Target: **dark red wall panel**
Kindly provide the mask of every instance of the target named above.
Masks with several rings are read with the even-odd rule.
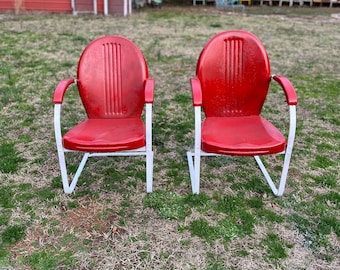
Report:
[[[24,0],[22,6],[22,10],[34,11],[59,12],[70,12],[72,11],[71,4],[71,0]],[[13,11],[15,6],[15,0],[0,0],[0,11]]]

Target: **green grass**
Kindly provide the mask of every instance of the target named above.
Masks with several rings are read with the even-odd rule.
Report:
[[[280,239],[278,235],[272,233],[268,233],[268,234],[264,240],[263,239],[262,244],[265,248],[266,246],[266,251],[268,255],[269,258],[272,259],[276,260],[286,258],[288,255],[286,249],[284,245]]]
[[[20,158],[20,154],[15,148],[15,142],[3,142],[0,146],[0,158],[2,162],[0,164],[0,172],[5,173],[16,173],[19,168],[20,164],[27,160],[21,157]]]
[[[17,17],[7,14],[0,17],[0,134],[0,269],[132,269],[137,266],[141,269],[303,269],[308,265],[312,268],[335,269],[340,259],[339,184],[339,95],[340,83],[338,57],[340,40],[339,21],[331,18],[331,14],[338,12],[338,8],[278,7],[246,7],[246,15],[217,11],[213,6],[143,9],[128,18],[117,17],[28,14]],[[297,132],[285,195],[279,198],[274,196],[252,158],[232,157],[202,158],[201,193],[197,196],[192,194],[185,152],[193,145],[194,116],[189,80],[195,74],[196,62],[201,50],[210,37],[221,31],[236,28],[251,31],[262,40],[268,51],[273,73],[287,75],[295,87],[299,98]],[[95,158],[89,160],[80,178],[74,195],[63,194],[53,131],[53,107],[51,100],[55,86],[62,79],[76,76],[77,62],[82,51],[89,42],[97,37],[112,34],[122,35],[134,41],[142,51],[148,63],[150,76],[156,80],[153,122],[154,172],[154,193],[145,194],[145,163],[143,157],[119,158]],[[288,109],[280,87],[272,86],[262,113],[287,133]],[[62,117],[64,127],[63,132],[85,117],[76,87],[72,86],[66,94]],[[264,160],[276,179],[280,173],[282,156]],[[74,175],[81,156],[71,153],[67,158],[70,174]]]
[[[1,241],[2,239],[1,246],[7,247],[5,246],[10,246],[23,239],[25,235],[25,228],[22,226],[18,225],[14,225],[12,226],[8,226],[1,234]]]
[[[31,254],[26,258],[25,258],[24,262],[29,265],[31,269],[48,270],[57,268],[58,266],[67,268],[74,267],[73,261],[72,254],[71,252],[59,252],[55,250],[50,250],[52,251],[40,251],[34,252]]]

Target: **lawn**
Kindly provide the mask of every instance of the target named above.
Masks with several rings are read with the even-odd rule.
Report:
[[[340,20],[331,15],[340,12],[338,8],[262,7],[246,8],[245,14],[217,10],[213,7],[188,7],[139,10],[128,18],[118,17],[57,15],[45,14],[0,15],[0,241],[0,269],[307,269],[340,269],[339,173],[340,123],[339,103],[340,79]],[[223,157],[202,159],[201,191],[200,195],[192,195],[185,152],[192,147],[194,122],[189,79],[195,75],[195,67],[198,56],[205,43],[215,34],[228,29],[244,29],[257,35],[266,46],[274,73],[287,76],[296,88],[299,100],[297,111],[297,135],[286,190],[283,197],[274,197],[252,158],[243,157]],[[52,94],[59,80],[76,76],[77,62],[82,51],[89,42],[102,35],[122,35],[133,41],[142,51],[148,63],[150,76],[156,80],[153,121],[154,173],[154,192],[147,195],[145,191],[145,163],[142,157],[120,158],[99,158],[90,160],[80,178],[74,194],[63,194],[54,136]],[[262,113],[286,133],[289,115],[283,92],[273,84]],[[85,117],[76,88],[72,87],[65,97],[63,120],[66,129]],[[278,156],[266,158],[266,164],[272,167],[274,175],[278,177],[282,159]],[[73,174],[81,156],[69,155],[70,170]]]

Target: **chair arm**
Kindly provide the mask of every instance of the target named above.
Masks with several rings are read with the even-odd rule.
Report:
[[[145,103],[153,103],[154,101],[154,87],[155,83],[154,79],[148,78],[145,83]]]
[[[192,91],[192,96],[193,106],[202,106],[202,91],[200,82],[198,78],[192,78],[190,79]]]
[[[55,89],[53,97],[53,103],[56,104],[62,104],[64,97],[65,93],[69,86],[73,83],[75,83],[75,79],[71,78],[67,79],[65,79],[60,82],[59,83]]]
[[[273,75],[272,77],[275,81],[279,83],[284,91],[286,98],[287,104],[290,105],[297,105],[297,95],[295,90],[293,86],[289,80],[286,77],[277,75]]]

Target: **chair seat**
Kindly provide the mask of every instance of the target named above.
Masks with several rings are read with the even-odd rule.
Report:
[[[213,153],[230,155],[249,156],[279,153],[285,151],[286,140],[282,133],[268,121],[260,116],[254,115],[255,116],[233,117],[209,117],[205,119],[202,128],[202,143],[201,147],[203,151]]]
[[[79,124],[66,133],[63,137],[63,144],[66,149],[90,152],[111,152],[135,149],[145,146],[145,129],[144,122],[139,118],[129,118],[125,119],[89,119]]]

